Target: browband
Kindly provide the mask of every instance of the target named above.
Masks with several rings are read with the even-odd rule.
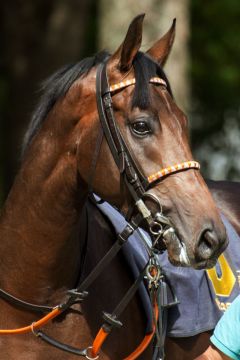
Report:
[[[118,83],[116,84],[111,85],[109,88],[110,92],[114,92],[115,91],[131,85],[134,85],[136,83],[136,79],[134,77],[133,79],[129,79]],[[154,77],[150,79],[149,82],[150,83],[163,85],[163,86],[167,87],[167,84],[162,78],[158,77]]]

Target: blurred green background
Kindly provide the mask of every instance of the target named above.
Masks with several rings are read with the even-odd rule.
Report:
[[[0,64],[0,204],[4,200],[10,188],[20,163],[21,144],[24,132],[38,98],[37,90],[39,83],[62,65],[78,61],[85,56],[90,56],[100,49],[105,48],[113,51],[122,41],[130,21],[134,16],[142,12],[146,13],[144,28],[143,50],[147,50],[170,26],[173,18],[177,17],[177,34],[173,53],[166,68],[177,102],[187,113],[190,121],[191,139],[194,157],[201,162],[203,175],[214,179],[240,180],[240,70],[240,0],[117,0],[34,0],[22,0],[6,1],[0,3],[0,47],[1,51]]]

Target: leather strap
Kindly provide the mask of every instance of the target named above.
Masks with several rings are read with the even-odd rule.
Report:
[[[103,314],[103,318],[105,322],[102,326],[102,327],[106,332],[110,333],[111,329],[115,327],[121,327],[122,325],[118,319],[119,317],[125,309],[128,304],[135,294],[138,288],[144,277],[147,265],[146,265],[141,272],[135,281],[128,290],[120,302],[115,308],[111,314],[104,312]]]
[[[111,97],[110,92],[107,92],[108,86],[108,81],[106,77],[107,76],[103,76],[106,65],[105,63],[101,63],[98,67],[96,77],[96,97],[99,117],[104,133],[113,157],[117,166],[122,174],[124,167],[124,161],[122,157],[123,155],[121,152],[121,147],[117,147],[114,139],[109,127],[105,112],[105,109],[111,107]],[[105,97],[103,101],[102,94],[105,94]],[[121,161],[119,160],[121,155]]]
[[[37,331],[35,335],[50,345],[51,345],[57,348],[66,352],[74,354],[79,356],[86,357],[87,355],[87,349],[79,349],[61,342],[49,336],[45,333],[41,331]]]
[[[86,291],[93,282],[100,274],[106,267],[110,262],[116,255],[127,241],[128,239],[133,233],[137,227],[141,219],[138,214],[134,220],[136,220],[131,222],[131,224],[127,224],[123,231],[119,234],[118,233],[117,239],[113,245],[110,249],[98,263],[89,275],[85,279],[75,291],[77,292],[75,293],[81,293],[85,291]]]
[[[16,306],[35,312],[46,313],[51,312],[54,308],[55,307],[40,305],[33,304],[22,300],[10,294],[2,289],[0,289],[0,297],[4,299],[6,301]]]
[[[145,192],[145,188],[148,183],[147,179],[141,174],[130,153],[116,123],[113,111],[111,95],[107,74],[107,63],[102,63],[97,67],[96,86],[96,96],[99,118],[107,141],[113,157],[121,175],[123,175],[128,188],[135,201],[142,197],[143,193]]]

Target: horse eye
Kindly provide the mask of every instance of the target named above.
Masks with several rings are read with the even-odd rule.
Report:
[[[132,124],[132,129],[135,134],[143,136],[144,135],[150,134],[151,130],[149,126],[146,122],[142,121],[139,121]]]

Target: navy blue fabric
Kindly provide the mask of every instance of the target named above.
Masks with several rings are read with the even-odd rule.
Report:
[[[136,232],[130,236],[128,242],[123,246],[122,251],[126,261],[130,268],[132,272],[134,279],[136,279],[146,264],[148,260],[148,256],[145,248],[138,233]],[[127,223],[122,215],[116,210],[106,202],[102,203],[104,204],[97,205],[102,212],[109,220],[112,224],[117,234],[118,234],[123,230]],[[151,305],[148,293],[146,288],[143,283],[141,283],[138,290],[146,318],[146,333],[151,332],[152,326],[152,315]]]
[[[211,282],[204,270],[195,270],[191,268],[175,267],[168,262],[167,251],[160,255],[160,262],[168,279],[174,290],[180,303],[168,310],[168,316],[167,335],[174,337],[188,337],[214,328],[217,322],[223,313],[216,305],[216,295],[213,290]],[[125,258],[133,273],[134,277],[137,277],[139,273],[146,263],[148,258],[145,248],[142,243],[139,235],[136,231],[129,239],[128,243],[124,245],[123,250]],[[226,218],[222,215],[222,219],[226,228],[228,236],[230,240],[230,244],[225,254],[226,258],[231,259],[231,268],[240,269],[239,249],[240,239],[238,235]],[[106,202],[98,206],[101,211],[109,218],[117,234],[122,231],[126,224],[125,219],[111,206]],[[151,306],[147,290],[142,283],[139,294],[146,314],[147,322],[147,331],[151,330]],[[224,302],[232,302],[235,297],[239,294],[239,285],[237,281],[229,298],[220,298],[219,301]],[[144,236],[149,237],[145,232]]]

